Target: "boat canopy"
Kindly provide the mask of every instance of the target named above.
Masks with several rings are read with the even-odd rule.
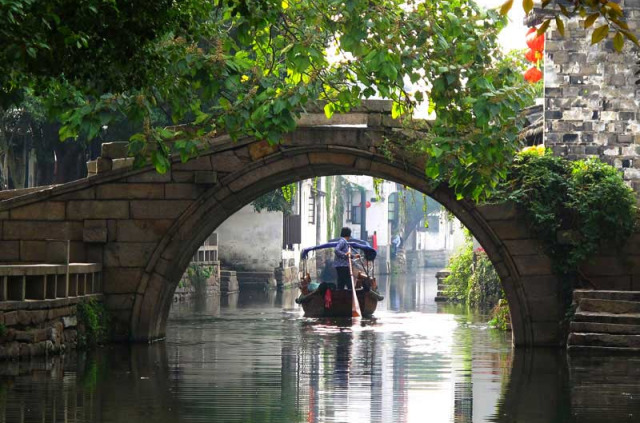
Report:
[[[357,239],[351,239],[347,242],[351,247],[360,250],[364,256],[366,260],[371,261],[375,260],[377,254],[376,250],[372,248],[370,244],[365,241]],[[334,248],[338,243],[339,239],[334,239],[327,242],[327,243],[303,249],[301,253],[301,259],[303,260],[307,259],[309,252],[321,249]]]

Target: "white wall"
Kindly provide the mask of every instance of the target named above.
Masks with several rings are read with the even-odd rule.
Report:
[[[252,205],[247,205],[227,219],[216,230],[219,236],[219,255],[220,261],[227,266],[231,265],[238,270],[255,271],[270,271],[279,266],[282,256],[283,217],[282,212],[271,212],[263,211],[259,213],[255,212]]]
[[[453,250],[464,243],[464,237],[463,226],[457,218],[449,219],[445,210],[443,208],[440,213],[438,231],[434,231],[416,232],[416,249],[419,244],[421,249],[426,250]]]
[[[343,177],[348,181],[363,187],[366,191],[364,200],[360,198],[360,192],[356,190],[353,193],[352,205],[357,205],[361,203],[366,206],[366,202],[370,201],[371,205],[366,210],[366,229],[369,236],[373,236],[374,230],[377,234],[378,246],[385,246],[390,244],[390,238],[388,216],[389,212],[388,201],[389,195],[396,191],[396,184],[388,181],[383,181],[380,187],[380,196],[377,201],[371,201],[372,198],[376,198],[376,195],[372,177],[359,175],[347,175]],[[347,207],[345,207],[345,226],[352,228],[352,236],[355,238],[360,238],[360,224],[354,224],[347,221]],[[347,199],[345,198],[345,205]]]

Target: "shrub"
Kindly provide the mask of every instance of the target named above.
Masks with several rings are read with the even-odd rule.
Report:
[[[486,309],[490,308],[497,304],[500,299],[504,298],[504,295],[499,277],[495,269],[484,250],[475,250],[475,261],[468,290],[467,301],[469,305]]]
[[[473,243],[470,237],[467,237],[465,243],[460,247],[456,251],[450,259],[449,264],[450,275],[446,277],[444,281],[446,285],[445,294],[451,300],[463,302],[467,300],[470,283],[473,271]]]
[[[596,159],[571,161],[552,155],[549,150],[542,151],[538,148],[518,154],[500,195],[518,204],[524,211],[531,224],[531,229],[543,243],[557,271],[562,274],[575,274],[583,262],[600,248],[603,243],[608,243],[613,247],[620,247],[633,232],[637,216],[636,198],[632,190],[627,186],[618,170]]]
[[[187,269],[187,278],[190,284],[197,289],[202,289],[206,287],[207,281],[214,273],[215,268],[211,266],[204,266],[191,263]]]
[[[494,328],[505,331],[507,330],[511,330],[510,313],[509,307],[507,301],[501,298],[491,312],[491,320],[489,321],[489,325]]]

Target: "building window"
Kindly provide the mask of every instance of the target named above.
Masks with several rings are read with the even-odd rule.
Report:
[[[347,192],[346,205],[346,219],[347,223],[352,221],[352,201],[353,203],[352,193],[349,189]]]
[[[315,196],[312,191],[309,198],[308,217],[308,223],[311,224],[315,224],[315,218],[316,200]]]
[[[362,222],[362,207],[360,206],[352,206],[351,213],[351,222],[354,224],[361,224]]]
[[[397,193],[394,193],[389,196],[388,205],[388,221],[396,223],[395,222],[397,218],[398,197]]]

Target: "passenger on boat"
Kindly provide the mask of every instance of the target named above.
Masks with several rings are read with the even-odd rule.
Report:
[[[342,227],[340,235],[340,239],[334,250],[334,264],[337,274],[337,290],[350,289],[351,287],[351,277],[349,267],[349,262],[351,255],[350,249],[348,241],[351,237],[351,229],[347,227]],[[355,257],[359,258],[360,254],[356,254]]]

